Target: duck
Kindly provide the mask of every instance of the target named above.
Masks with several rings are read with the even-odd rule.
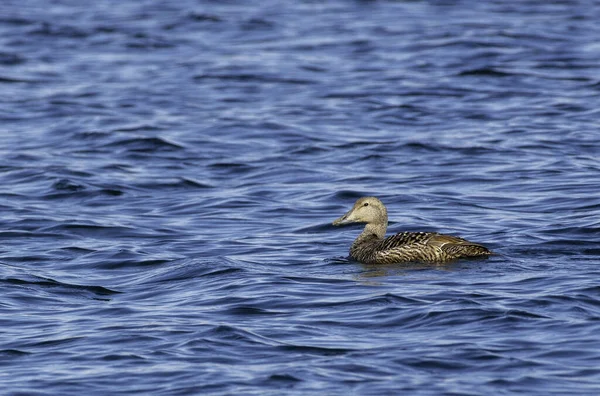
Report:
[[[483,258],[493,254],[489,249],[478,243],[474,243],[459,237],[432,232],[402,232],[385,238],[388,222],[387,209],[381,200],[375,197],[362,197],[357,200],[349,211],[334,221],[331,225],[338,226],[355,223],[366,223],[364,230],[356,239],[350,247],[350,258],[365,264],[388,264],[410,262],[433,263],[442,263],[462,258],[477,257]]]

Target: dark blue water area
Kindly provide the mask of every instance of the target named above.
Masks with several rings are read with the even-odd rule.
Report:
[[[600,394],[600,3],[592,1],[231,1],[3,0],[0,6],[0,383],[3,395],[282,395],[424,395]],[[361,227],[336,228],[330,224],[365,194],[380,197],[389,209],[389,233],[422,230],[458,235],[489,246],[496,254],[488,259],[461,260],[445,264],[365,265],[348,259],[348,249]]]

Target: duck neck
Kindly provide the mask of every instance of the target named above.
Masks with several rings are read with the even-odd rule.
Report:
[[[387,227],[386,223],[382,223],[376,224],[372,223],[368,223],[365,227],[363,231],[357,239],[358,240],[371,239],[375,235],[379,239],[384,239]]]

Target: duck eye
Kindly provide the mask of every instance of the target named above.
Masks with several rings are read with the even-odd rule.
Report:
[[[363,206],[366,206],[364,207],[369,206],[369,204],[367,201],[366,204],[365,202]]]

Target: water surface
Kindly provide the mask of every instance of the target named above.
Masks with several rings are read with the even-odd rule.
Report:
[[[600,393],[600,196],[599,192],[600,32],[598,2],[354,1],[184,1],[174,2],[100,0],[87,4],[75,1],[8,0],[0,5],[0,226],[0,313],[0,385],[9,394],[81,395],[186,394],[258,395],[315,394],[595,394]],[[359,227],[336,228],[330,225],[362,195],[376,195],[387,204],[391,231],[416,230],[452,233],[485,244],[498,254],[486,260],[467,260],[441,265],[362,265],[346,258]]]

